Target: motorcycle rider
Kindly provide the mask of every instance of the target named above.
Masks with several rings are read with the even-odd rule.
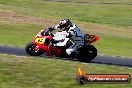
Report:
[[[68,56],[73,57],[75,52],[73,51],[75,51],[83,45],[84,45],[84,35],[81,31],[76,25],[77,24],[73,24],[70,20],[71,19],[63,19],[59,21],[61,22],[57,25],[49,28],[50,31],[55,30],[59,28],[61,31],[65,31],[67,33],[66,37],[71,39],[69,40],[72,40],[72,45],[68,48],[66,50],[66,54],[67,52]],[[64,42],[66,43],[68,42],[65,42],[65,39]]]

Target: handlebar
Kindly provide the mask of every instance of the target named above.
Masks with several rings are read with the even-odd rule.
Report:
[[[51,28],[46,28],[45,30],[41,32],[41,35],[46,36],[54,36],[52,33],[52,32]]]

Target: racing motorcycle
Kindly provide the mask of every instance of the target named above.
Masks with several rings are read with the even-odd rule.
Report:
[[[44,54],[45,56],[58,57],[73,59],[78,59],[80,61],[85,61],[89,62],[94,59],[97,55],[97,49],[91,44],[97,41],[98,39],[99,41],[99,36],[87,34],[85,34],[85,38],[84,41],[85,41],[83,46],[79,46],[77,50],[75,51],[71,57],[69,57],[66,53],[66,49],[73,44],[73,42],[70,38],[66,38],[65,35],[66,34],[62,31],[59,31],[54,34],[47,28],[45,31],[41,30],[35,37],[32,42],[30,42],[26,45],[25,49],[27,53],[28,54],[32,56],[40,56]],[[66,45],[64,45],[64,39],[68,40],[67,41]]]

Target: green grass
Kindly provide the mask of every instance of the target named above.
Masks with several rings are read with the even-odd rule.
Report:
[[[33,40],[33,39],[37,33],[38,32],[40,31],[41,27],[36,25],[23,25],[11,24],[13,25],[9,24],[0,24],[0,38],[1,36],[0,43],[3,44],[10,45],[19,46],[23,46],[24,47],[28,42]]]
[[[132,26],[131,24],[132,18],[132,9],[131,5],[117,5],[111,4],[113,5],[105,4],[85,4],[73,3],[55,2],[48,2],[41,0],[5,0],[1,0],[0,3],[0,9],[11,10],[24,14],[29,15],[46,18],[58,18],[58,19],[66,17],[75,20],[89,22],[105,24],[117,25],[122,26]]]
[[[94,44],[97,48],[99,53],[106,55],[108,55],[113,56],[111,55],[117,56],[121,56],[132,57],[131,52],[132,54],[132,45],[131,47],[132,43],[131,39],[116,37],[110,36],[106,35],[108,36],[100,36],[101,38],[102,39]]]
[[[115,66],[111,66],[96,64],[88,63],[90,64],[84,64],[77,62],[69,62],[71,61],[66,62],[62,60],[52,59],[53,60],[42,58],[36,57],[32,58],[28,58],[11,56],[0,55],[0,87],[3,88],[130,88],[132,87],[132,83],[128,84],[90,84],[82,85],[82,86],[77,84],[75,79],[77,74],[78,68],[78,66],[82,65],[82,66],[85,70],[87,74],[128,74],[132,75],[132,69],[130,68]]]
[[[132,34],[131,30],[132,26],[132,6],[126,4],[132,4],[132,0],[69,0],[75,2],[91,2],[98,3],[103,2],[122,3],[120,4],[86,4],[76,3],[54,2],[48,2],[44,0],[0,0],[0,18],[1,18],[2,11],[10,13],[15,12],[15,16],[20,16],[18,15],[25,16],[34,17],[38,18],[47,19],[52,19],[56,22],[62,18],[66,17],[72,19],[73,21],[78,23],[83,30],[83,32],[88,33],[97,34],[102,37],[98,42],[94,44],[98,50],[98,53],[109,55],[132,57],[131,53],[132,53]],[[35,57],[31,58],[29,57],[23,58],[25,57],[19,57],[0,55],[0,88],[132,88],[132,83],[128,84],[88,84],[81,86],[76,83],[75,79],[78,67],[81,64],[84,69],[85,69],[87,73],[92,74],[113,74],[117,73],[128,74],[132,75],[132,69],[128,67],[111,66],[91,63],[87,64],[83,64],[78,62],[66,62],[62,60],[53,59],[55,60],[46,59],[43,57]],[[47,24],[46,23],[42,24],[35,24],[35,22],[32,23],[22,22],[15,23],[14,20],[4,21],[0,19],[0,44],[3,45],[9,45],[14,46],[25,47],[26,44],[33,39],[37,32],[43,29],[43,24],[46,28]],[[51,25],[48,23],[49,27]]]

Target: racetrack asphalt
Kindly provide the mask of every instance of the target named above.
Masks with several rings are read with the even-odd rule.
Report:
[[[106,56],[102,56],[98,55],[95,59],[91,61],[91,63],[106,64],[110,65],[114,65],[123,66],[132,67],[132,59],[131,58],[127,58],[123,57],[125,58],[120,57],[116,57]],[[25,51],[25,49],[24,48],[14,47],[4,46],[0,46],[0,53],[9,54],[20,56],[29,56]],[[66,60],[65,58],[64,60]]]

